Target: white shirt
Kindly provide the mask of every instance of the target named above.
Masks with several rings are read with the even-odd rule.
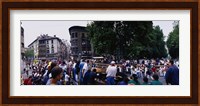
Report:
[[[88,70],[88,65],[89,64],[85,63],[82,70],[84,70],[83,77],[85,74]]]
[[[65,76],[65,81],[68,82],[70,77],[69,76],[67,73]]]
[[[74,63],[72,68],[74,68],[75,70],[76,63]]]
[[[64,70],[62,71],[67,70],[67,66],[65,65],[60,64],[59,67],[63,69]]]
[[[106,77],[115,77],[117,72],[117,68],[118,67],[114,66],[109,65],[106,71],[107,74]]]

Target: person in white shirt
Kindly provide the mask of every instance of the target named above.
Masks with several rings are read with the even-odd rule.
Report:
[[[84,65],[82,70],[83,76],[83,78],[85,74],[88,70],[89,66],[89,60],[87,60],[87,61]]]
[[[114,77],[115,78],[116,77],[117,69],[117,68],[114,61],[113,62],[112,60],[111,65],[109,65],[106,71],[106,75],[107,73],[106,78],[106,84],[109,85],[114,85],[115,83]]]
[[[58,66],[64,70],[62,71],[66,71],[67,70],[67,66],[64,60],[62,63],[63,64],[61,64]]]
[[[66,85],[69,85],[70,84],[69,80],[70,76],[67,74],[65,74],[65,76],[64,81]]]
[[[164,76],[164,72],[165,68],[164,66],[160,66],[159,73],[161,78],[162,77]]]
[[[89,82],[89,76],[91,68],[89,62],[89,60],[87,60],[87,61],[84,65],[82,70],[83,76],[83,85],[87,85]]]

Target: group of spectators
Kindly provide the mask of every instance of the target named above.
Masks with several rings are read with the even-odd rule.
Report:
[[[21,84],[24,85],[90,85],[95,85],[97,80],[100,84],[101,81],[98,81],[99,74],[96,73],[95,64],[91,64],[89,60],[86,61],[84,60],[80,61],[61,61],[63,62],[52,61],[40,62],[36,64],[27,64],[27,65],[24,69],[21,76]]]
[[[106,71],[107,75],[106,76],[106,84],[109,85],[150,85],[161,85],[166,84],[175,85],[179,85],[179,70],[178,65],[175,65],[173,60],[168,61],[170,60],[155,62],[157,61],[150,61],[144,60],[140,63],[136,62],[125,61],[122,65],[116,65],[114,61],[111,62]],[[164,77],[165,81],[164,82],[159,80],[160,77]],[[143,80],[138,80],[138,79],[142,79]]]
[[[179,66],[174,64],[175,61],[170,60],[160,60],[158,61],[150,60],[134,61],[136,60],[130,61],[131,60],[122,61],[121,63],[113,61],[109,62],[111,63],[105,67],[105,72],[97,72],[97,69],[98,65],[92,60],[87,59],[89,60],[82,59],[81,61],[50,61],[40,62],[36,64],[30,63],[32,64],[26,64],[28,65],[24,68],[23,73],[21,76],[21,84],[24,85],[160,85],[164,84],[159,80],[160,77],[164,77],[167,85],[168,84],[175,85],[179,85]],[[142,81],[140,80],[138,79],[142,79]]]

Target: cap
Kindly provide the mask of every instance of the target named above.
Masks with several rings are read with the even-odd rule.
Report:
[[[111,64],[115,64],[115,61],[112,61]]]

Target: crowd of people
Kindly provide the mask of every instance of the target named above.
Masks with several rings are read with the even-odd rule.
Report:
[[[179,85],[179,66],[177,60],[175,65],[174,62],[176,61],[170,60],[162,60],[156,61],[152,60],[152,61],[147,60],[143,60],[140,62],[134,61],[130,62],[128,59],[126,62],[122,63],[122,65],[115,65],[115,63],[113,60],[111,63],[108,67],[106,71],[106,84],[109,85],[116,85],[114,84],[121,85],[163,85],[163,82],[159,81],[160,76],[161,77],[164,77],[165,81],[166,84],[175,85]],[[142,79],[142,81],[140,80],[137,79]]]
[[[165,84],[170,85],[179,85],[179,66],[178,61],[164,59],[150,60],[145,59],[139,60],[127,60],[115,61],[111,61],[104,67],[100,67],[101,69],[106,71],[97,72],[97,69],[101,63],[96,63],[96,61],[95,60],[87,59],[83,59],[79,61],[58,61],[54,60],[50,61],[46,60],[47,61],[40,61],[36,63],[32,62],[33,63],[27,63],[21,75],[21,84],[24,85],[161,85]],[[165,79],[165,83],[164,83],[158,79],[161,77]]]

